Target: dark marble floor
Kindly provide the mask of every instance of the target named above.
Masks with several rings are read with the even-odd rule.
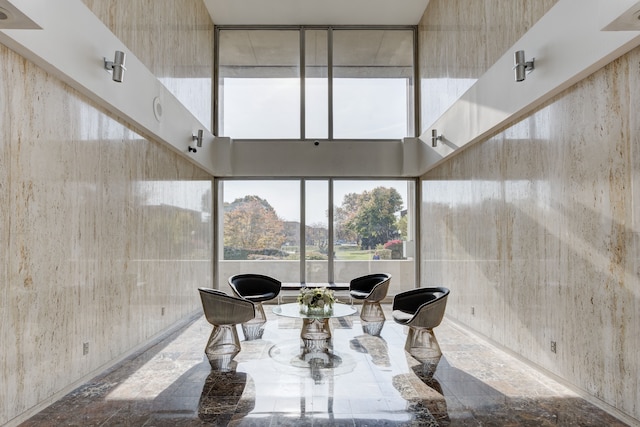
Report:
[[[235,373],[212,372],[203,352],[211,327],[203,317],[90,381],[22,424],[26,426],[369,426],[620,426],[626,425],[582,399],[566,388],[446,320],[434,331],[444,353],[432,378],[424,374],[415,360],[404,352],[405,330],[392,321],[386,321],[379,337],[365,334],[358,316],[332,320],[334,353],[341,359],[334,368],[303,368],[291,363],[299,352],[300,320],[276,317],[267,306],[269,320],[262,340],[243,342]],[[387,305],[387,319],[391,318]]]

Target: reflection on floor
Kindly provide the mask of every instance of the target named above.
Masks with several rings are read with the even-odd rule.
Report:
[[[626,425],[578,397],[567,389],[445,320],[435,331],[443,353],[434,375],[422,371],[422,366],[404,352],[405,330],[391,320],[386,320],[379,337],[364,333],[358,315],[332,320],[334,353],[341,359],[335,368],[301,367],[291,362],[299,350],[300,319],[276,317],[266,305],[268,320],[263,340],[242,341],[242,350],[235,359],[238,363],[235,372],[212,372],[203,352],[211,327],[202,316],[185,329],[166,338],[84,385],[22,424],[26,426],[198,426],[463,426],[622,426]],[[386,318],[391,319],[389,307],[385,306]]]

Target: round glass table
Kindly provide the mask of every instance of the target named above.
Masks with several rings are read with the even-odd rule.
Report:
[[[312,367],[332,368],[341,363],[341,358],[333,353],[332,348],[332,336],[330,324],[330,319],[349,316],[357,313],[357,309],[350,305],[339,303],[334,303],[332,311],[328,313],[316,314],[308,314],[300,312],[300,307],[298,303],[281,304],[273,308],[273,313],[280,316],[295,318],[299,318],[303,321],[300,335],[302,342],[299,353],[292,362],[297,366],[300,362],[308,364]],[[274,352],[277,351],[274,347]]]

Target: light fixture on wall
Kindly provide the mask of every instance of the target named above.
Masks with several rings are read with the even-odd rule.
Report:
[[[201,129],[199,129],[196,134],[192,134],[192,141],[195,141],[198,148],[202,147],[203,137],[204,131]],[[196,153],[197,151],[196,147],[188,146],[188,152],[191,152]]]
[[[125,66],[126,54],[121,51],[115,51],[114,61],[110,61],[104,58],[104,68],[108,70],[112,70],[112,79],[113,81],[121,83],[124,77],[124,73],[126,70]]]
[[[200,128],[197,132],[197,134],[192,135],[192,140],[197,142],[196,143],[197,147],[202,147],[203,137],[203,130],[201,129]]]
[[[520,50],[515,52],[514,57],[514,63],[515,81],[520,82],[525,80],[527,74],[534,70],[534,63],[535,57],[530,61],[525,61],[525,54],[524,50]]]
[[[437,147],[437,141],[442,140],[443,138],[443,136],[438,134],[436,129],[432,129],[432,135],[431,139],[432,143],[432,147]]]

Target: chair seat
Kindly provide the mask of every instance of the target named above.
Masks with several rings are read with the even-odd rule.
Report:
[[[393,320],[400,324],[405,324],[409,322],[414,316],[414,315],[415,314],[400,310],[393,310],[392,313]]]
[[[363,300],[365,304],[370,303],[378,303],[386,297],[391,279],[391,275],[384,273],[374,273],[352,279],[349,286],[350,296],[354,299]]]
[[[205,315],[210,324],[219,326],[224,325],[233,325],[247,321],[255,317],[255,307],[253,302],[240,298],[235,297],[218,290],[207,288],[198,288],[200,294]]]
[[[364,299],[368,297],[370,293],[371,292],[356,291],[358,290],[351,290],[350,292],[350,296],[356,299]]]
[[[247,273],[249,274],[240,274],[229,277],[228,282],[232,290],[237,296],[248,300],[255,303],[271,300],[277,297],[281,290],[281,282],[271,277],[259,274]]]
[[[243,299],[244,298],[255,303],[257,302],[261,302],[266,301],[273,299],[277,296],[277,294],[273,292],[269,292],[265,293],[248,295],[243,295]]]
[[[449,289],[441,287],[429,287],[427,288],[418,288],[396,294],[393,301],[392,308],[392,316],[397,323],[413,327],[432,329],[438,326],[442,320],[444,313],[449,293]]]

